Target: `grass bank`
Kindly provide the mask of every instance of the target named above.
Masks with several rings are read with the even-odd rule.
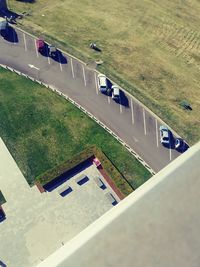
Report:
[[[0,68],[0,134],[25,177],[30,185],[34,183],[36,177],[64,161],[69,161],[73,156],[94,145],[101,149],[106,156],[131,185],[136,188],[146,181],[151,176],[147,170],[120,144],[108,133],[93,121],[71,104],[61,97],[45,88],[29,80]]]
[[[115,80],[127,90],[138,98],[164,120],[191,144],[197,142],[200,138],[200,114],[199,110],[200,102],[200,87],[199,82],[200,60],[200,45],[199,22],[200,6],[199,1],[170,1],[160,0],[128,0],[124,1],[114,0],[91,1],[85,0],[80,1],[62,0],[36,1],[32,4],[13,0],[9,0],[9,4],[12,9],[19,12],[28,11],[31,15],[24,18],[21,26],[32,32],[44,37],[71,53],[86,61],[102,59],[104,63],[100,70]],[[180,106],[181,100],[186,100],[192,105],[193,111],[186,111]],[[89,48],[89,44],[92,40],[102,49],[102,53],[96,53]]]

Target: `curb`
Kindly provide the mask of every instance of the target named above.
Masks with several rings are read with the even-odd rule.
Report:
[[[51,90],[59,95],[63,97],[70,102],[80,110],[83,112],[93,120],[97,123],[109,133],[120,143],[145,167],[152,175],[155,175],[156,172],[139,156],[136,152],[108,127],[94,116],[94,115],[89,112],[79,104],[68,96],[60,92],[58,89],[51,85],[46,84],[30,76],[16,70],[12,68],[2,64],[0,64],[0,66],[17,74],[21,76],[23,76],[33,81],[33,82],[37,82],[38,84],[42,85]]]

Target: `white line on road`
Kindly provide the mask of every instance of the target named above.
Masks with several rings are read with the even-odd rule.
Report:
[[[137,142],[139,141],[134,135],[133,138],[136,143]]]
[[[37,46],[36,41],[36,39],[34,39],[35,47],[37,57],[39,57]]]
[[[37,69],[35,70],[39,70],[41,69],[31,64],[29,64],[27,65],[31,68]]]
[[[131,99],[131,108],[132,120],[132,124],[134,124],[134,117],[133,104],[132,97]]]
[[[119,101],[120,111],[120,115],[122,112],[122,110],[121,99]]]
[[[47,56],[48,62],[49,65],[50,63],[50,58],[51,57]]]
[[[155,117],[156,129],[156,138],[157,148],[159,146],[158,137],[158,130],[157,119]]]
[[[70,58],[71,64],[72,76],[74,79],[74,72],[73,65],[72,58]]]
[[[61,52],[57,51],[58,55],[60,68],[60,69],[62,73],[63,68],[62,70],[62,66],[60,57],[60,53]]]
[[[143,107],[143,115],[144,129],[144,134],[146,135],[147,134],[146,131],[146,126],[145,115],[145,111]]]
[[[170,162],[172,158],[172,151],[170,146],[169,150]]]
[[[27,50],[27,46],[25,34],[24,32],[23,34],[24,46],[26,52]]]
[[[98,94],[98,89],[97,84],[96,73],[94,72],[95,84],[96,90],[97,96]]]
[[[108,102],[110,105],[110,97],[108,95]]]
[[[83,75],[85,87],[86,87],[86,83],[85,70],[83,65],[82,64]]]

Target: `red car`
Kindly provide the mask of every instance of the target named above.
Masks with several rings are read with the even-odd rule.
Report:
[[[36,42],[37,50],[41,53],[42,53],[45,47],[45,43],[44,40],[41,39],[37,39]]]

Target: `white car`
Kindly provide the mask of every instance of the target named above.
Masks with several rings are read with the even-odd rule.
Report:
[[[105,75],[103,74],[98,74],[97,80],[98,84],[99,91],[103,93],[107,93],[108,87],[107,83],[107,79]]]
[[[112,89],[111,87],[112,91],[112,99],[119,102],[120,98],[120,88],[116,85],[112,85]]]
[[[170,130],[165,126],[161,125],[159,129],[160,129],[160,140],[161,144],[165,145],[169,145],[170,143]]]

